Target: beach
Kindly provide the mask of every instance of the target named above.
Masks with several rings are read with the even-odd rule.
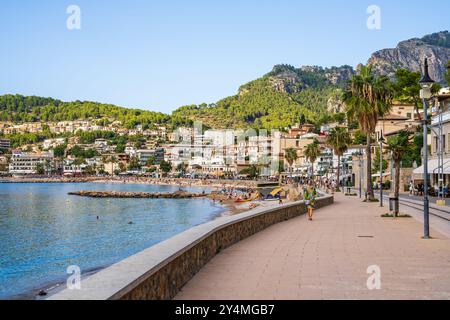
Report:
[[[138,184],[161,185],[173,185],[187,187],[211,187],[215,188],[228,186],[236,188],[256,188],[259,182],[254,180],[232,180],[210,179],[198,179],[176,178],[161,178],[139,177],[132,177],[128,176],[120,177],[116,176],[112,177],[96,176],[75,177],[53,176],[46,177],[42,176],[26,176],[22,177],[0,177],[0,183],[86,183],[90,182],[101,183],[127,183]]]

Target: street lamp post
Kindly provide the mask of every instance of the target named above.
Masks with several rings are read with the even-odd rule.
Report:
[[[362,196],[362,158],[363,154],[361,149],[359,152],[359,197],[361,200]]]
[[[383,207],[383,146],[384,140],[383,133],[381,130],[381,135],[379,139],[380,147],[380,207]]]
[[[428,194],[429,192],[428,188],[429,184],[428,169],[428,116],[428,100],[432,97],[431,88],[434,83],[429,74],[428,65],[428,60],[429,59],[425,58],[424,65],[424,72],[422,77],[420,81],[421,88],[420,96],[423,101],[423,110],[424,114],[423,119],[423,162],[424,174],[423,173],[424,184],[424,239],[430,239],[429,214],[429,198]]]

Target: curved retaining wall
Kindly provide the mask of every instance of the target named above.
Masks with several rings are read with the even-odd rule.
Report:
[[[306,211],[303,201],[268,209],[255,209],[239,215],[220,218],[205,224],[195,227],[126,259],[83,280],[81,284],[81,290],[65,290],[50,297],[49,300],[163,300],[172,299],[191,278],[216,255],[228,247],[275,224],[303,215]],[[331,195],[317,199],[317,209],[333,204],[334,199]]]

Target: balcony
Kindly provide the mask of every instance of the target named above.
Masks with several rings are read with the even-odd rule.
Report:
[[[450,122],[450,111],[447,111],[442,113],[442,123],[445,123]],[[439,122],[439,115],[437,115],[432,118],[432,126],[437,126]]]

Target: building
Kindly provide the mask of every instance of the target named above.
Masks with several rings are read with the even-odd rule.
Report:
[[[11,143],[9,139],[0,139],[0,149],[5,149],[7,150],[11,148]]]
[[[279,149],[280,153],[279,155],[280,161],[284,161],[286,169],[288,165],[285,159],[285,154],[287,149],[293,149],[297,150],[297,154],[298,158],[291,168],[291,172],[294,173],[304,174],[308,169],[310,165],[305,156],[304,152],[307,146],[313,143],[319,136],[315,134],[310,133],[294,138],[287,136],[280,138]]]
[[[388,136],[393,135],[401,131],[408,130],[415,130],[420,124],[416,121],[415,112],[415,105],[407,105],[396,103],[395,102],[390,113],[390,114],[383,117],[379,119],[375,130],[376,138],[377,142],[383,133],[384,137]]]
[[[19,150],[13,151],[9,167],[9,173],[15,175],[28,175],[37,174],[40,165],[45,172],[49,172],[51,170],[53,159],[54,159],[53,152],[41,153],[25,153]]]
[[[110,175],[114,175],[117,171],[120,171],[120,165],[118,162],[114,162],[110,161],[109,162],[105,162],[103,165],[104,167],[104,171]]]
[[[304,124],[302,125],[297,125],[289,129],[287,136],[290,138],[299,138],[299,137],[312,132],[315,128],[315,126],[311,124]]]
[[[8,171],[8,158],[5,156],[0,155],[0,173],[7,173]]]
[[[76,164],[74,161],[70,160],[65,160],[63,166],[63,174],[66,176],[78,176],[83,174],[86,170],[88,166],[87,164]]]
[[[136,155],[139,160],[141,165],[146,165],[149,160],[152,159],[154,160],[154,165],[158,165],[164,160],[165,150],[162,148],[154,148],[156,149],[146,150],[138,150],[136,151]]]
[[[43,145],[44,146],[42,146],[44,150],[47,150],[58,147],[59,146],[64,144],[65,143],[65,139],[63,138],[57,138],[53,139],[48,139],[44,140]]]
[[[430,180],[431,186],[437,188],[442,181],[442,186],[446,186],[450,185],[450,92],[446,89],[442,89],[435,98],[434,104],[436,107],[435,113],[432,120],[431,140],[427,140],[431,143],[431,148],[430,159],[428,165],[428,172],[430,176]],[[414,175],[417,177],[424,174],[424,167],[422,166],[414,170]]]

